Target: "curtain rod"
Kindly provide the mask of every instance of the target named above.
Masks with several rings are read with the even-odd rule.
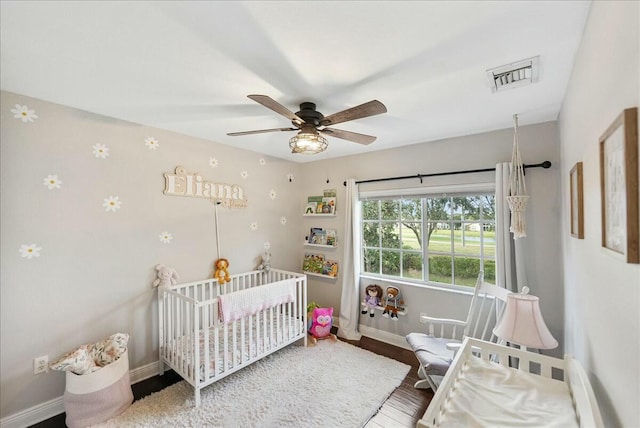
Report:
[[[494,168],[490,168],[458,171],[413,175],[382,178],[365,180],[356,181],[356,184],[366,183],[387,181],[407,179],[414,178],[418,178],[422,184],[423,183],[422,178],[427,177],[464,174],[474,173],[495,171],[495,166]],[[524,164],[523,167],[526,171],[526,168],[532,168],[541,167],[547,169],[551,167],[552,163],[549,161],[545,161],[537,164]],[[346,180],[342,183],[346,186]]]

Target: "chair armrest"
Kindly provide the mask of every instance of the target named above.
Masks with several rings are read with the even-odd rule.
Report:
[[[454,351],[454,353],[458,351],[462,346],[462,343],[447,343],[446,346],[447,350]]]
[[[420,321],[427,324],[439,324],[454,325],[464,327],[467,325],[467,322],[465,321],[453,319],[440,318],[425,316],[420,316]]]

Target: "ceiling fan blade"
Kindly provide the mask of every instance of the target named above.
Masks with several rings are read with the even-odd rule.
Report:
[[[282,131],[299,131],[299,129],[297,128],[275,128],[271,129],[266,129],[260,130],[246,131],[227,133],[228,136],[238,136],[255,134]]]
[[[325,129],[319,130],[319,132],[338,138],[346,140],[365,145],[367,145],[375,141],[377,137],[368,135],[353,132],[330,128],[323,128]]]
[[[248,95],[248,99],[249,98],[276,112],[286,117],[297,124],[301,125],[306,122],[294,113],[285,107],[268,96],[264,95]]]
[[[332,125],[344,122],[367,117],[387,112],[386,106],[377,100],[373,100],[368,102],[333,114],[326,117],[321,121],[321,125],[325,126]]]

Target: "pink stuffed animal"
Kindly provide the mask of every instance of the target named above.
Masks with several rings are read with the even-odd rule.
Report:
[[[332,321],[333,308],[314,308],[312,315],[312,319],[311,326],[308,332],[312,335],[311,340],[314,345],[318,339],[324,339],[329,338],[333,340],[337,340],[336,336],[331,333]]]

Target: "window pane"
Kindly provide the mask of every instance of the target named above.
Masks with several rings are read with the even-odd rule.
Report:
[[[400,232],[400,228],[399,223],[383,223],[381,228],[382,234],[382,247],[387,248],[400,249],[400,240],[399,236]]]
[[[475,285],[480,268],[480,259],[471,257],[454,257],[454,282],[456,285],[460,285],[473,287]]]
[[[453,198],[457,213],[460,215],[461,220],[480,220],[480,209],[481,201],[479,197],[475,196],[467,196],[465,197],[461,197]]]
[[[422,264],[422,253],[417,253],[403,252],[403,277],[415,279],[423,279],[422,271],[423,273]]]
[[[479,257],[481,253],[481,248],[480,223],[457,223],[456,225],[459,229],[455,231],[454,248],[454,253],[459,254],[473,255]]]
[[[483,219],[488,220],[488,219],[495,220],[495,195],[484,195],[480,197],[482,204]]]
[[[451,253],[451,242],[452,244],[451,230],[449,230],[450,224],[448,223],[433,223],[429,223],[430,230],[432,230],[430,238],[429,237],[428,248],[429,252],[442,252]],[[444,225],[445,229],[442,228]]]
[[[410,249],[421,250],[421,236],[422,230],[421,223],[413,222],[402,222],[402,249]]]
[[[381,200],[382,218],[384,220],[399,220],[399,201],[395,200]]]
[[[363,241],[365,247],[378,247],[380,243],[379,238],[379,223],[375,222],[364,222],[363,225]]]
[[[400,276],[400,253],[397,251],[382,251],[382,274],[396,276]]]
[[[377,220],[379,217],[379,210],[378,212],[379,201],[361,201],[362,211],[362,215],[364,220]]]
[[[380,251],[378,250],[366,249],[364,252],[364,267],[363,265],[364,272],[373,273],[380,273]]]
[[[451,220],[451,211],[450,198],[427,198],[427,215],[429,220]]]
[[[451,267],[452,263],[452,259],[450,256],[436,255],[429,255],[429,280],[434,282],[438,282],[448,284],[452,284],[452,271]]]
[[[495,284],[496,284],[495,277],[495,260],[486,260],[485,258],[483,267],[484,273],[484,281],[488,283]]]
[[[496,249],[495,234],[495,226],[492,224],[484,224],[483,227],[484,229],[482,233],[483,241],[484,257],[495,258]]]
[[[402,215],[402,220],[412,221],[410,220],[421,220],[422,216],[422,205],[420,199],[413,199],[409,200],[404,198],[401,202],[402,206],[402,210],[401,215]]]

